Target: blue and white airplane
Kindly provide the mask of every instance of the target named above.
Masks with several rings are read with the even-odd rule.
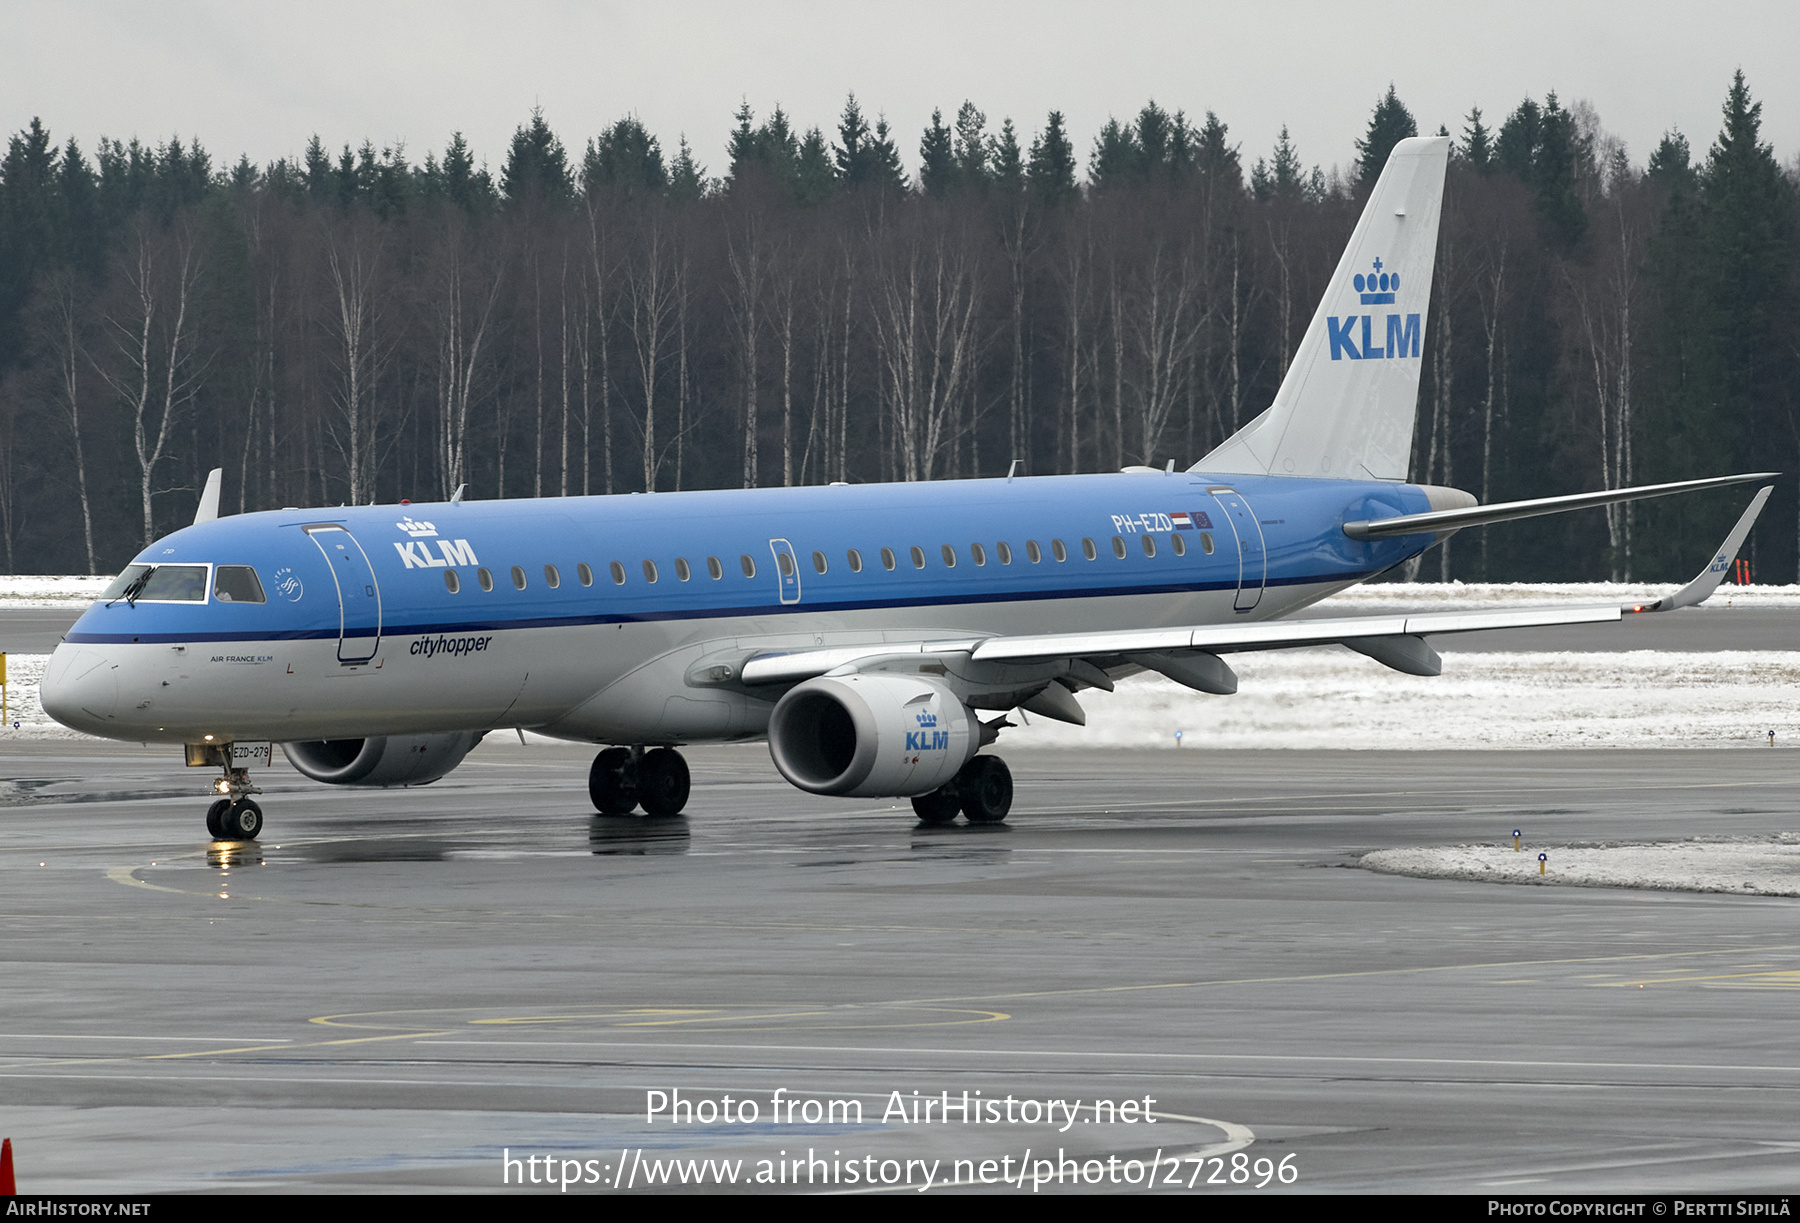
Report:
[[[766,737],[777,770],[799,789],[832,796],[908,796],[923,822],[1003,820],[1012,804],[1011,774],[989,746],[1016,709],[1081,724],[1077,692],[1147,669],[1207,694],[1236,691],[1228,653],[1338,643],[1411,675],[1440,671],[1427,636],[1484,629],[1597,622],[1700,602],[1717,586],[1770,492],[1762,488],[1704,573],[1676,595],[1647,604],[1296,620],[1292,613],[1407,560],[1461,527],[1773,476],[1772,472],[1481,507],[1463,491],[1406,483],[1449,141],[1406,139],[1389,159],[1280,390],[1267,410],[1187,471],[1131,468],[1120,474],[274,511],[219,518],[216,471],[195,522],[145,549],[57,647],[40,687],[44,710],[68,726],[108,738],[185,744],[188,764],[220,768],[207,829],[217,838],[254,838],[264,822],[246,761],[277,741],[300,773],[331,785],[385,786],[430,783],[455,767],[487,731],[512,727],[599,746],[588,787],[599,812],[674,815],[689,797],[681,743]]]

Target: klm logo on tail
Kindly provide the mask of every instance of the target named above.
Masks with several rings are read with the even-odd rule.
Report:
[[[1419,358],[1422,326],[1420,314],[1386,313],[1385,317],[1385,344],[1379,332],[1374,314],[1357,314],[1326,318],[1331,360]],[[1353,284],[1360,297],[1360,304],[1368,306],[1395,304],[1400,285],[1400,275],[1380,270],[1383,262],[1378,258],[1373,261],[1374,272],[1354,275]]]

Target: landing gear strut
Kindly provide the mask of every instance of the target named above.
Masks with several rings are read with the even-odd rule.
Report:
[[[641,744],[631,748],[613,747],[599,752],[590,768],[589,783],[590,798],[598,812],[611,815],[628,814],[641,805],[646,814],[652,816],[672,816],[681,813],[690,794],[690,774],[684,758],[672,748],[657,748],[646,751]]]
[[[999,757],[978,755],[970,759],[951,782],[937,790],[911,798],[912,805],[922,824],[941,825],[953,822],[960,809],[970,824],[997,824],[1005,820],[1012,802],[1013,786],[1010,770]]]
[[[254,840],[262,829],[264,821],[261,808],[249,795],[262,792],[249,781],[247,769],[225,766],[223,779],[214,783],[214,792],[224,795],[209,807],[206,817],[207,830],[214,840]]]

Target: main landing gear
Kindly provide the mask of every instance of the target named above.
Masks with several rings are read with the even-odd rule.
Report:
[[[605,749],[597,755],[590,769],[589,793],[596,810],[605,815],[626,815],[640,806],[649,816],[675,816],[684,808],[690,794],[690,774],[684,758],[675,749],[663,747],[647,750],[640,744],[630,748],[616,747]]]
[[[1013,786],[1010,770],[998,756],[978,755],[969,760],[950,783],[934,791],[911,798],[912,805],[922,824],[941,825],[953,822],[960,810],[971,824],[997,824],[1005,820],[1012,802]]]
[[[264,821],[261,807],[248,796],[262,791],[250,783],[247,769],[236,769],[226,766],[223,779],[214,783],[214,791],[224,796],[210,806],[206,815],[206,829],[214,840],[254,840],[262,829]]]

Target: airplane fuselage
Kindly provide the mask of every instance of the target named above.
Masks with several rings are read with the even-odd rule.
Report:
[[[98,602],[76,623],[50,664],[43,688],[45,708],[65,724],[106,737],[141,741],[330,740],[522,726],[580,742],[649,743],[754,737],[767,729],[767,696],[706,682],[706,661],[763,651],[929,639],[1257,621],[1278,618],[1419,553],[1431,535],[1362,542],[1345,537],[1342,523],[1430,509],[1425,491],[1407,484],[1182,472],[703,492],[275,511],[236,516],[186,527],[143,550],[133,565],[207,567],[179,597]],[[218,598],[216,566],[253,567],[265,601]]]

